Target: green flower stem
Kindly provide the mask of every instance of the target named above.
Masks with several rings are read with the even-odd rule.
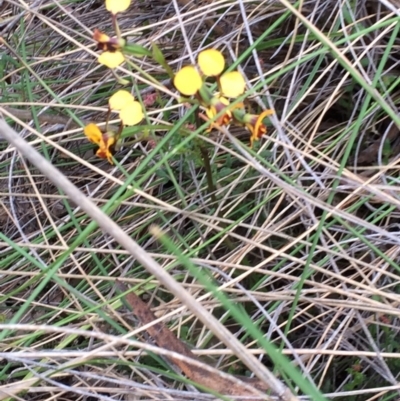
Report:
[[[112,14],[112,21],[117,38],[120,41],[122,38],[120,29],[118,23],[116,15]]]
[[[218,200],[215,193],[216,189],[213,178],[211,164],[208,151],[206,147],[202,144],[198,144],[199,149],[203,160],[203,164],[206,172],[206,175],[208,191],[210,195],[212,203],[216,205],[218,204]],[[230,251],[234,250],[237,247],[228,235],[223,240],[224,243]],[[203,125],[200,119],[198,114],[196,114],[195,119],[197,129]],[[243,259],[243,264],[250,266],[250,263],[246,256]],[[226,225],[228,224],[220,222],[220,226],[224,229],[228,226]],[[222,218],[221,213],[218,213],[218,217]]]
[[[210,105],[211,104],[211,100],[213,96],[211,92],[209,90],[205,83],[204,83],[196,95],[199,99],[202,104]]]

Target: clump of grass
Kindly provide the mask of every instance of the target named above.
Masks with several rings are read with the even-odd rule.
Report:
[[[136,45],[127,68],[114,72],[99,64],[92,34],[96,27],[111,36],[116,24],[99,1],[48,3],[31,9],[5,2],[3,13],[3,51],[0,61],[2,102],[0,110],[9,123],[123,229],[234,336],[296,396],[359,400],[398,398],[398,214],[398,31],[397,17],[385,2],[335,2],[328,0],[321,2],[277,3],[207,2],[199,6],[188,2],[146,3],[137,1],[117,18],[121,36]],[[143,398],[206,399],[212,397],[189,383],[167,362],[129,310],[124,307],[114,281],[121,277],[152,307],[155,314],[205,362],[225,372],[251,376],[255,373],[194,315],[188,311],[177,293],[170,292],[108,234],[99,229],[84,210],[2,139],[0,146],[0,236],[1,356],[0,380],[10,399],[63,399],[128,399],[132,392]],[[246,79],[247,89],[243,97],[248,112],[256,115],[269,108],[275,111],[267,123],[268,133],[250,148],[246,127],[232,125],[206,130],[210,124],[198,117],[205,105],[181,103],[170,77],[185,65],[193,64],[202,49],[220,48],[230,68],[239,70]],[[108,114],[108,100],[118,89],[130,87],[145,111],[143,122],[119,131],[118,114]],[[113,152],[114,166],[95,156],[97,148],[83,136],[83,126],[94,121],[103,131],[107,121],[121,141]],[[166,63],[153,59],[152,42],[162,53]],[[161,239],[149,232],[154,225],[161,229]]]

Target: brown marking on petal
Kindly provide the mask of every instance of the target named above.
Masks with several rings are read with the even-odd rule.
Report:
[[[98,50],[114,52],[121,49],[121,45],[119,42],[117,38],[112,38],[107,35],[96,28],[95,27],[93,35],[93,39],[97,42],[97,48]]]
[[[267,130],[266,126],[263,124],[258,127],[258,130],[256,134],[258,139],[259,139],[264,135],[266,134]]]
[[[107,157],[107,153],[105,148],[99,148],[96,153],[96,154],[99,158],[106,159]]]
[[[259,131],[265,129],[265,132],[263,133],[266,133],[266,128],[264,124],[263,123],[264,118],[265,118],[275,113],[273,112],[275,111],[268,109],[266,109],[259,115],[254,126],[254,130],[257,138],[259,138],[264,134],[259,135]]]
[[[227,125],[231,122],[232,118],[232,115],[227,113],[223,115],[220,119],[221,119],[221,124],[219,125]]]
[[[110,37],[104,33],[99,30],[100,29],[95,28],[93,34],[93,38],[96,42],[103,43],[107,43],[110,39]]]

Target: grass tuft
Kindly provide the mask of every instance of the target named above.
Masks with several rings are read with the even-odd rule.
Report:
[[[241,1],[193,2],[187,0],[148,2],[137,0],[116,18],[122,37],[131,43],[129,62],[113,72],[98,63],[92,33],[96,28],[112,36],[115,26],[102,1],[68,1],[58,2],[2,2],[1,8],[0,111],[6,121],[152,257],[219,324],[220,332],[210,328],[182,299],[182,294],[172,291],[92,219],[83,206],[66,195],[65,191],[0,135],[0,400],[35,400],[232,399],[232,394],[223,394],[189,380],[173,362],[173,350],[160,347],[126,303],[115,282],[122,281],[151,308],[153,314],[191,350],[199,362],[225,373],[270,383],[266,399],[342,400],[398,400],[400,359],[399,322],[400,285],[399,238],[399,71],[399,17],[388,1]],[[222,50],[229,70],[239,69],[246,81],[246,93],[231,103],[244,103],[248,112],[257,116],[265,109],[275,110],[267,124],[267,133],[250,148],[248,130],[234,124],[208,130],[204,107],[181,100],[170,79],[173,73],[196,60],[199,52],[212,47]],[[141,124],[123,129],[112,164],[96,156],[96,147],[85,138],[82,127],[92,121],[105,130],[109,97],[121,88],[131,90],[146,112]],[[120,122],[117,112],[110,115],[109,128],[117,130]]]

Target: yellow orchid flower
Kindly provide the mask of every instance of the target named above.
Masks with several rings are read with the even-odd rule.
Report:
[[[99,146],[99,148],[96,153],[97,156],[104,159],[106,158],[110,164],[113,164],[112,159],[112,155],[111,148],[115,143],[115,136],[113,132],[103,133],[97,125],[93,123],[91,123],[84,127],[84,133],[89,140]]]
[[[106,0],[105,3],[106,9],[114,15],[120,12],[122,12],[126,11],[129,7],[131,3],[131,0]]]
[[[132,94],[126,90],[119,90],[111,96],[109,100],[109,103],[110,109],[115,110],[120,110],[124,107],[134,102],[134,98]]]
[[[104,139],[101,143],[99,148],[96,153],[97,156],[101,158],[107,158],[108,162],[111,164],[113,164],[112,158],[112,154],[110,149],[115,143],[115,137],[107,135],[110,133],[107,133],[103,135]]]
[[[225,73],[221,76],[219,81],[221,89],[223,96],[234,98],[239,96],[244,93],[246,84],[244,79],[241,73],[237,71],[234,71]]]
[[[143,119],[144,115],[142,107],[140,103],[134,100],[134,98],[131,93],[125,90],[119,90],[109,98],[109,106],[111,110],[119,111],[119,115],[123,124],[125,125],[132,126],[137,124]]]
[[[107,43],[109,42],[111,38],[106,34],[99,30],[100,29],[95,28],[93,34],[93,39],[97,42],[103,44]]]
[[[125,60],[125,58],[121,51],[115,51],[113,52],[109,51],[105,51],[98,57],[98,61],[101,65],[102,64],[111,69],[113,69],[117,67],[122,64]]]
[[[140,103],[136,101],[134,101],[134,102],[121,109],[121,110],[119,115],[123,124],[126,125],[131,126],[136,125],[141,122],[144,117],[144,115],[142,107]]]
[[[230,104],[229,100],[223,97],[213,97],[210,102],[210,105],[206,109],[206,114],[209,119],[212,120],[223,110]],[[211,131],[213,124],[220,125],[218,126],[228,125],[232,119],[232,114],[230,110],[226,109],[225,113],[224,113],[211,124],[207,131]]]
[[[185,66],[175,74],[174,81],[175,88],[182,94],[186,96],[191,96],[197,93],[200,88],[201,88],[202,84],[202,80],[200,74],[194,66]]]
[[[198,64],[201,71],[205,76],[217,76],[221,74],[225,66],[225,60],[221,52],[215,49],[208,49],[199,53],[198,60]]]
[[[99,145],[102,139],[102,133],[98,126],[94,123],[90,123],[84,127],[84,133],[89,140],[93,143]]]
[[[244,116],[243,120],[245,123],[245,125],[250,132],[250,147],[252,147],[255,141],[258,141],[262,136],[266,134],[267,128],[264,123],[264,119],[270,115],[274,114],[274,110],[266,109],[259,115],[254,115],[248,114]]]
[[[93,38],[97,43],[97,48],[100,50],[114,52],[123,48],[125,44],[125,40],[124,39],[112,38],[110,37],[106,34],[96,28],[93,33]]]

